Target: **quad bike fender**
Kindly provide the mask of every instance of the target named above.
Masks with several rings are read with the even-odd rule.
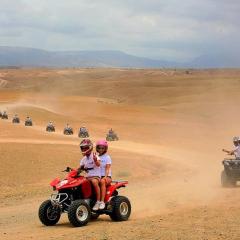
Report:
[[[58,178],[55,179],[50,182],[50,186],[54,187],[58,186],[56,185],[59,184],[61,180]]]
[[[57,186],[57,190],[73,188],[80,186],[81,186],[82,193],[83,195],[83,199],[85,199],[90,198],[90,197],[92,194],[92,187],[90,181],[83,177],[78,177],[80,178],[67,178],[68,183],[67,183],[60,187],[58,188]]]
[[[90,198],[92,194],[92,187],[90,181],[87,180],[83,182],[81,186],[82,194],[83,194],[83,198],[86,199]]]
[[[113,184],[108,187],[107,188],[105,199],[105,202],[108,202],[113,195],[114,192],[118,189],[123,187],[127,187],[126,186],[128,183],[128,181],[123,181],[115,182],[113,181],[114,184]]]

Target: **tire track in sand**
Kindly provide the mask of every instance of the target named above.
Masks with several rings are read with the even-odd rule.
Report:
[[[0,88],[4,88],[8,83],[8,81],[3,79],[0,79]]]
[[[20,139],[12,138],[3,138],[5,139],[0,139],[0,143],[17,143],[24,144],[22,143],[33,144],[41,144],[64,145],[77,145],[80,144],[76,141],[72,141],[56,140],[42,140],[34,139],[28,138],[30,139],[18,138]]]

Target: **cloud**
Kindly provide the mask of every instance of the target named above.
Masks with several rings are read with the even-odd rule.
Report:
[[[10,1],[4,0],[0,0],[0,45],[5,45],[20,46],[42,48],[49,50],[98,50],[108,49],[121,50],[132,54],[160,59],[185,61],[208,52],[221,51],[222,48],[233,50],[240,39],[240,33],[239,29],[240,19],[239,13],[240,7],[239,1],[231,0],[227,1],[219,0],[184,0],[186,1],[172,0],[167,1],[159,0],[103,0],[99,1],[95,0],[90,1],[82,0],[14,0]]]

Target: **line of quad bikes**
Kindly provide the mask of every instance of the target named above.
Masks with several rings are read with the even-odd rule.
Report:
[[[39,206],[38,214],[40,221],[47,226],[52,226],[58,223],[63,213],[67,213],[70,224],[75,227],[81,227],[86,225],[90,220],[94,220],[103,214],[107,215],[114,221],[127,221],[131,214],[131,204],[128,198],[118,194],[119,189],[127,186],[128,181],[118,180],[113,182],[109,185],[107,187],[106,195],[104,201],[106,205],[104,209],[95,211],[92,209],[96,202],[96,196],[92,184],[85,178],[85,173],[91,169],[88,169],[81,170],[68,167],[62,171],[66,173],[65,179],[56,178],[49,183],[54,192],[50,197],[51,198],[46,200]],[[117,136],[111,129],[107,136],[107,140],[111,141],[118,140]],[[84,128],[79,130],[79,137],[89,137],[88,131]],[[64,134],[70,135],[73,134],[73,129],[68,126],[64,130]],[[53,124],[49,123],[46,128],[46,131],[54,132],[55,128]],[[28,116],[25,121],[25,126],[34,126],[32,121]],[[16,114],[11,121],[15,124],[20,123],[20,119]],[[8,115],[6,112],[0,113],[0,119],[8,119]],[[80,132],[85,133],[81,136]]]
[[[106,136],[106,140],[109,141],[118,141],[119,139],[117,134],[111,129],[110,129]],[[89,137],[89,133],[86,127],[80,127],[78,134],[78,137],[83,138],[87,138]],[[67,124],[63,130],[63,134],[66,135],[73,135],[74,133],[74,131],[72,127]],[[55,132],[56,130],[54,124],[51,122],[49,122],[46,127],[46,131],[49,132]],[[31,118],[29,117],[27,117],[24,122],[25,126],[33,126],[33,122]],[[14,124],[18,124],[20,123],[20,119],[18,115],[14,115],[12,119],[12,123]],[[8,119],[9,117],[6,111],[2,112],[0,110],[0,118],[3,119]]]

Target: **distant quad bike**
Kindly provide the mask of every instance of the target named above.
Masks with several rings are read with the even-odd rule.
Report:
[[[0,118],[2,118],[2,112],[0,110]]]
[[[4,111],[2,114],[1,118],[4,119],[8,119],[8,114]]]
[[[88,138],[89,136],[88,130],[85,128],[81,127],[79,130],[78,137],[81,138]]]
[[[39,218],[42,223],[47,226],[51,226],[57,224],[60,218],[62,213],[67,213],[69,221],[75,227],[80,227],[85,225],[92,219],[97,219],[99,215],[104,214],[109,215],[112,220],[117,221],[127,221],[131,213],[131,206],[130,202],[128,198],[123,196],[119,196],[117,189],[124,187],[129,183],[126,181],[113,181],[107,188],[107,193],[105,199],[106,208],[102,210],[93,211],[92,208],[96,201],[95,193],[94,192],[93,187],[89,181],[76,170],[67,167],[64,171],[68,173],[65,179],[61,181],[59,178],[54,179],[50,184],[57,193],[52,194],[50,200],[46,200],[40,205],[38,215],[39,213]]]
[[[119,139],[116,133],[112,131],[109,131],[109,132],[106,137],[106,140],[109,141],[118,141]]]
[[[65,136],[66,135],[73,135],[73,129],[72,128],[68,126],[69,127],[65,127],[63,132]]]
[[[222,163],[223,163],[224,169],[221,174],[221,183],[223,187],[235,187],[238,180],[239,182],[240,180],[240,159],[224,159]]]
[[[33,126],[33,123],[31,119],[29,118],[28,117],[25,121],[25,126]]]
[[[21,123],[20,122],[20,118],[18,116],[14,116],[12,120],[12,123],[17,124]]]
[[[55,132],[55,126],[52,124],[48,124],[46,128],[46,131],[49,132]]]

